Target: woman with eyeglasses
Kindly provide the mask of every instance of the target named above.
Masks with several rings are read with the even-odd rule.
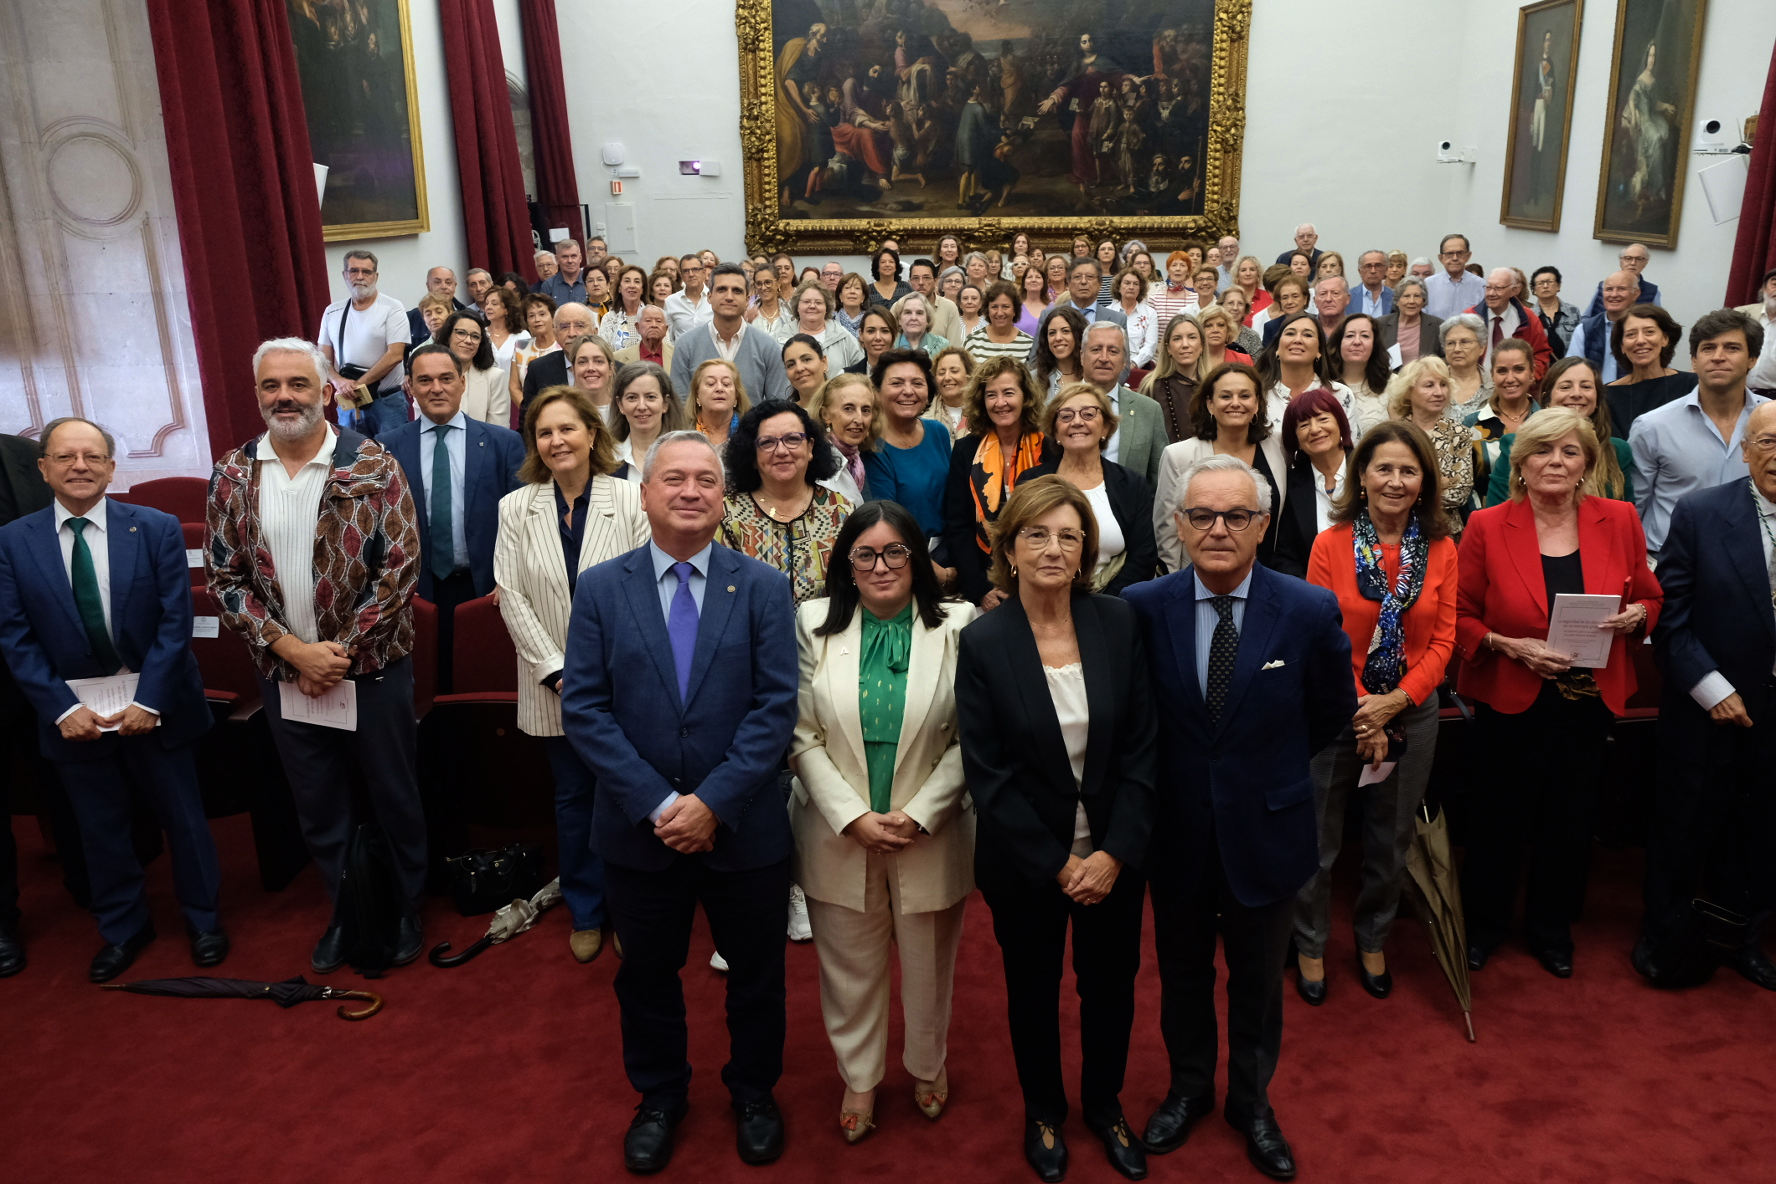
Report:
[[[1142,476],[1102,455],[1120,420],[1106,395],[1088,382],[1066,386],[1048,404],[1042,420],[1044,434],[1060,446],[1059,459],[1031,470],[1032,477],[1051,473],[1068,481],[1085,494],[1093,509],[1099,540],[1097,563],[1090,577],[1091,591],[1120,596],[1127,586],[1155,577],[1158,557],[1153,536],[1151,489]]]
[[[835,475],[840,463],[817,420],[797,404],[782,400],[767,400],[745,411],[726,443],[724,458],[730,489],[718,538],[724,545],[783,571],[790,580],[795,604],[823,595],[834,542],[853,505],[849,499],[819,483]]]
[[[1058,1016],[1062,967],[1070,927],[1082,1046],[1081,1100],[1087,1126],[1101,1139],[1113,1167],[1133,1180],[1145,1176],[1145,1152],[1125,1119],[1120,1099],[1134,1014],[1135,978],[1140,962],[1144,867],[1156,805],[1156,724],[1142,639],[1134,613],[1123,600],[1089,591],[1100,541],[1096,518],[1086,494],[1058,476],[1042,476],[1020,483],[1000,513],[990,555],[994,583],[1005,600],[961,632],[955,689],[964,770],[977,815],[974,875],[990,910],[1003,961],[1009,1025],[1024,1111],[1024,1156],[1042,1180],[1062,1180],[1069,1158],[1062,1130],[1067,1114]]]
[[[465,311],[449,313],[435,332],[433,342],[446,348],[463,366],[464,395],[460,410],[469,418],[504,427],[509,422],[511,409],[507,374],[495,364],[493,346],[488,338],[485,325],[476,314]]]
[[[914,1103],[929,1120],[941,1117],[950,1095],[946,1068],[953,976],[967,898],[973,888],[974,814],[966,807],[954,694],[959,633],[977,614],[971,605],[942,601],[920,525],[896,502],[877,500],[856,508],[839,532],[825,598],[808,601],[799,611],[800,714],[789,755],[795,778],[789,810],[795,840],[794,877],[804,890],[820,969],[821,1011],[845,1087],[838,1122],[846,1142],[856,1143],[875,1127],[876,1092],[886,1073],[892,957],[898,957],[904,1028],[902,1063],[912,1078]]]

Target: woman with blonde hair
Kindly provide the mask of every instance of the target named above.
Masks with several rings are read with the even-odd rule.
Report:
[[[1190,412],[1198,386],[1211,367],[1204,364],[1203,335],[1198,318],[1190,313],[1180,313],[1173,316],[1165,328],[1156,357],[1156,367],[1141,384],[1140,392],[1155,400],[1160,406],[1169,443],[1175,443],[1194,434]]]
[[[1474,487],[1476,450],[1470,430],[1446,416],[1451,386],[1448,365],[1439,357],[1425,356],[1407,364],[1389,380],[1382,397],[1389,419],[1409,422],[1420,428],[1431,441],[1438,472],[1440,495],[1449,535],[1459,537]]]
[[[832,378],[822,385],[807,404],[808,413],[826,429],[828,442],[838,455],[841,465],[834,477],[823,483],[845,494],[857,505],[868,499],[867,470],[862,457],[872,449],[882,430],[882,411],[875,386],[866,375],[846,373]]]
[[[687,408],[692,427],[706,437],[719,451],[725,447],[729,437],[751,405],[738,370],[732,363],[720,358],[712,358],[701,363],[693,373]]]

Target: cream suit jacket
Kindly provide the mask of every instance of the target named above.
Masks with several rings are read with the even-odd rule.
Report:
[[[521,486],[501,499],[494,565],[502,615],[517,652],[517,724],[523,733],[538,736],[563,736],[559,695],[541,685],[543,677],[558,673],[566,666],[564,652],[572,604],[555,506],[554,481]],[[579,572],[632,551],[651,536],[637,485],[603,474],[592,479],[578,568]]]
[[[790,810],[795,842],[795,880],[811,898],[861,911],[865,902],[867,852],[841,831],[869,810],[869,783],[858,701],[861,648],[861,605],[844,632],[819,638],[813,631],[826,617],[829,602],[823,598],[804,603],[797,615],[800,668],[799,717],[791,747],[791,765],[796,775]],[[971,891],[975,822],[972,805],[966,799],[953,693],[959,633],[978,611],[965,603],[945,603],[946,616],[936,629],[928,629],[915,614],[904,713],[890,802],[926,829],[911,846],[888,858],[905,914],[931,912],[957,904]]]

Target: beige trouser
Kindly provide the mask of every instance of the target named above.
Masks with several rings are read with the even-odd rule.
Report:
[[[862,911],[808,898],[809,915],[820,966],[821,1003],[826,1028],[847,1088],[859,1093],[875,1089],[885,1074],[889,1021],[890,947],[898,943],[905,1033],[903,1064],[916,1080],[936,1080],[945,1065],[952,1000],[953,974],[967,900],[936,912],[903,913],[892,862],[896,856],[868,853],[865,906]]]

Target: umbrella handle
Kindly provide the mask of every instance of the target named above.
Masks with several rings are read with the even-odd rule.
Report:
[[[428,959],[432,965],[442,968],[449,968],[461,965],[472,959],[495,943],[493,937],[485,935],[456,955],[446,955],[451,948],[451,943],[446,941],[434,946],[428,955]]]
[[[336,1010],[339,1017],[349,1021],[361,1021],[376,1015],[384,1007],[384,1000],[382,996],[373,992],[357,990],[344,990],[329,988],[324,998],[333,999],[352,999],[369,1001],[369,1006],[355,1011],[341,1005]]]

